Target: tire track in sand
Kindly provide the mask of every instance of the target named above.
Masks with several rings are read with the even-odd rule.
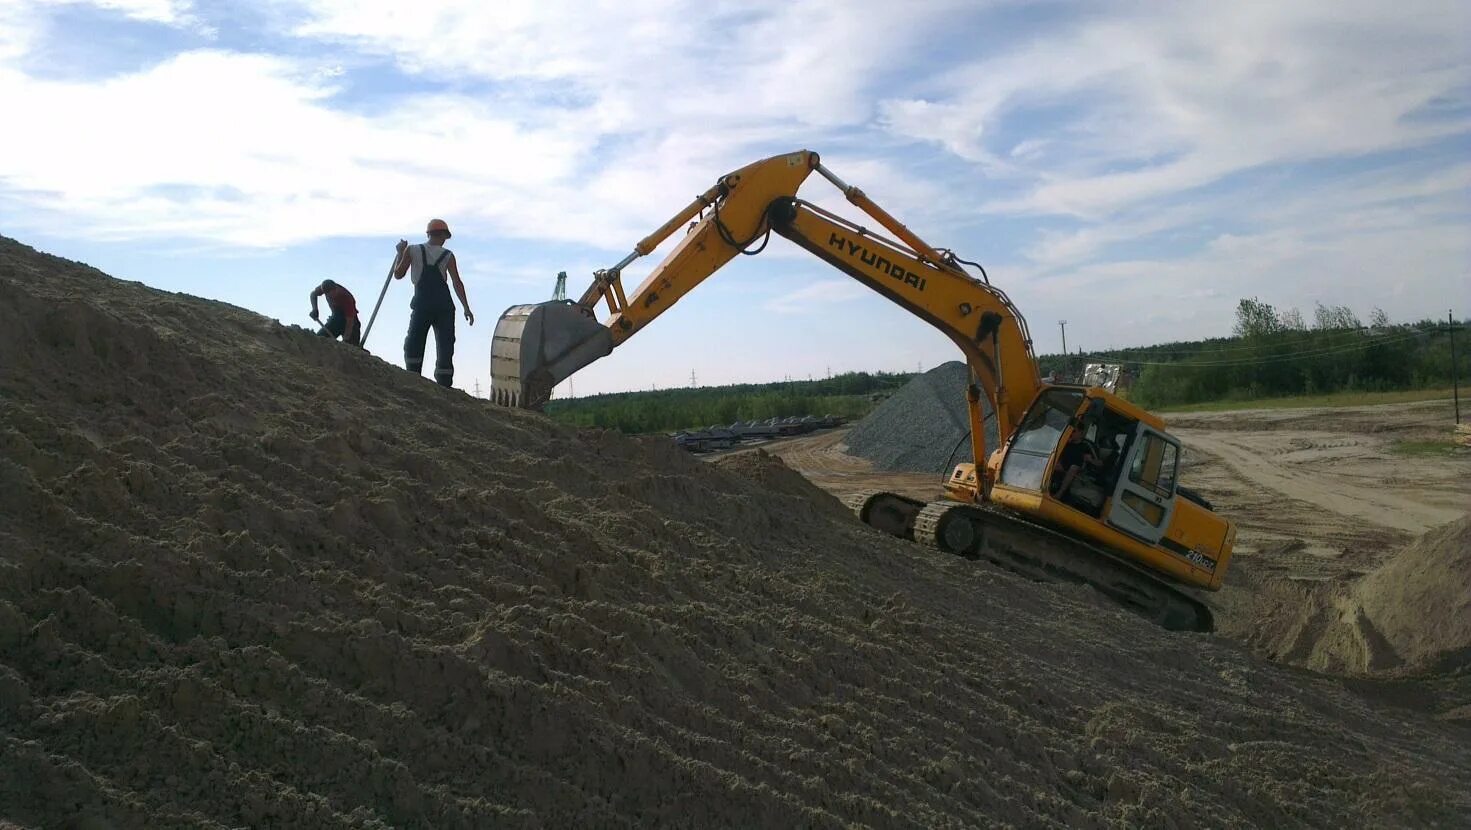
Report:
[[[1254,438],[1249,432],[1240,440],[1222,434],[1187,430],[1176,431],[1188,445],[1216,456],[1245,480],[1255,482],[1274,491],[1354,520],[1368,521],[1378,525],[1414,533],[1454,520],[1460,515],[1460,511],[1428,504],[1384,490],[1357,485],[1322,470],[1301,472],[1281,463],[1280,459],[1265,455],[1250,445]]]

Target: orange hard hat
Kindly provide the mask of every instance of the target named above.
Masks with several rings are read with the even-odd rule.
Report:
[[[446,222],[440,219],[431,219],[428,223],[426,229],[426,233],[431,233],[438,231],[442,232],[446,238],[450,238],[452,235]]]

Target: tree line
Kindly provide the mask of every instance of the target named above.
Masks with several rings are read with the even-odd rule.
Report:
[[[1450,320],[1428,320],[1395,325],[1381,309],[1373,308],[1366,325],[1348,306],[1316,304],[1310,324],[1296,307],[1279,309],[1255,297],[1239,301],[1232,337],[1117,350],[1088,357],[1091,361],[1121,363],[1139,372],[1128,394],[1145,407],[1355,391],[1387,391],[1450,386],[1452,378]],[[1465,367],[1466,321],[1455,322],[1460,366]]]
[[[1448,387],[1451,383],[1451,324],[1446,319],[1394,324],[1381,309],[1372,309],[1366,325],[1348,306],[1317,304],[1309,320],[1295,308],[1279,309],[1255,297],[1239,301],[1232,336],[1074,355],[1042,355],[1037,359],[1042,373],[1078,374],[1085,362],[1121,363],[1137,374],[1128,397],[1146,407],[1356,391],[1381,391]],[[862,418],[889,394],[913,378],[916,373],[854,372],[818,380],[616,393],[551,401],[545,411],[564,423],[639,433],[692,429],[776,417],[835,414],[850,419]],[[1462,380],[1471,361],[1471,328],[1465,320],[1454,323]]]
[[[551,400],[544,411],[556,420],[580,426],[611,428],[630,433],[664,432],[728,424],[736,421],[765,420],[774,417],[836,415],[851,419],[865,416],[876,403],[913,378],[913,373],[853,372],[818,380],[686,388],[602,394],[578,398]]]

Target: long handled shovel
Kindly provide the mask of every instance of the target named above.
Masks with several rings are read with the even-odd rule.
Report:
[[[386,277],[381,291],[367,325],[364,331],[359,345],[365,349],[368,336],[371,331],[375,319],[398,264],[403,253],[397,252]]]

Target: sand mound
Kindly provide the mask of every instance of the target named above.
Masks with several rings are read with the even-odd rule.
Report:
[[[1356,588],[1355,595],[1383,638],[1392,646],[1402,660],[1411,665],[1427,665],[1450,653],[1471,648],[1471,513],[1462,518],[1427,533],[1363,580]]]
[[[1251,612],[1236,615],[1235,628],[1224,633],[1241,638],[1275,658],[1317,670],[1354,676],[1411,677],[1443,669],[1456,674],[1471,655],[1471,518],[1470,514],[1421,536],[1371,572],[1350,579],[1258,579],[1247,566],[1234,576],[1239,587],[1251,596]],[[1464,691],[1452,690],[1446,700],[1451,707],[1464,703]],[[1289,542],[1280,550],[1263,551],[1262,558],[1290,552],[1299,542]]]
[[[941,474],[949,472],[955,464],[970,460],[972,451],[969,436],[969,410],[965,392],[969,374],[965,363],[953,361],[941,365],[913,379],[851,429],[846,440],[849,453],[873,462],[875,469],[886,471],[905,471]],[[988,452],[998,447],[995,420],[988,401],[983,398]]]
[[[717,468],[733,473],[756,483],[768,494],[789,498],[795,507],[805,512],[815,509],[827,517],[846,522],[850,517],[850,511],[838,500],[786,465],[782,459],[759,448],[751,451],[732,453],[712,462]]]
[[[1165,634],[1078,591],[1041,587],[873,534],[760,454],[708,465],[661,441],[561,428],[539,416],[496,409],[351,349],[227,306],[145,289],[0,239],[0,821],[29,826],[559,827],[574,826],[1304,826],[1454,824],[1471,811],[1471,753],[1465,733],[1413,713],[1382,714],[1335,683],[1261,661],[1211,637]]]

